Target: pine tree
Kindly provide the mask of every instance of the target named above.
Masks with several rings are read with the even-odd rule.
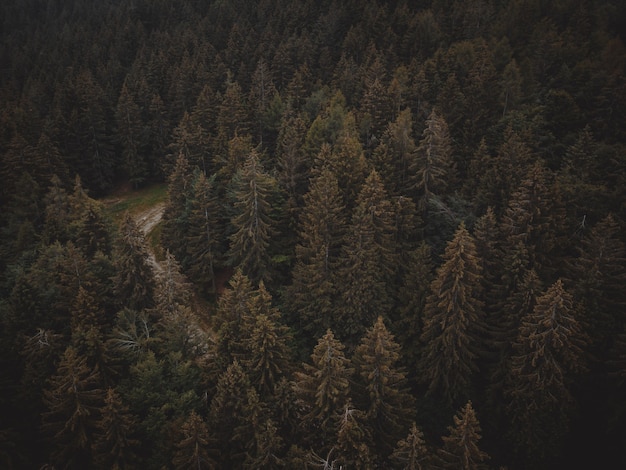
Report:
[[[476,360],[483,347],[482,343],[484,320],[480,298],[481,280],[481,273],[474,240],[462,223],[457,230],[453,239],[449,242],[443,256],[444,260],[431,284],[431,293],[427,300],[424,315],[424,328],[421,338],[424,345],[424,350],[420,363],[421,378],[428,386],[428,394],[439,396],[450,404],[467,397],[471,389],[472,378],[477,370]]]
[[[344,245],[338,273],[339,277],[340,301],[337,308],[339,317],[333,328],[337,330],[340,337],[353,344],[364,332],[367,324],[373,324],[376,317],[388,309],[392,295],[390,283],[395,273],[394,238],[394,208],[387,195],[377,172],[373,170],[361,190]]]
[[[202,172],[197,172],[191,188],[191,198],[188,202],[188,229],[186,235],[186,249],[188,257],[187,269],[190,277],[193,281],[207,289],[209,293],[216,294],[215,274],[223,262],[223,241],[222,228],[220,222],[220,209],[215,184],[215,175],[207,179]]]
[[[122,166],[128,177],[130,182],[136,187],[142,183],[146,178],[148,174],[148,169],[144,154],[145,139],[144,126],[141,116],[141,110],[136,102],[135,97],[125,82],[122,87],[117,104],[115,115],[117,130],[117,137],[122,148],[122,153],[123,161]]]
[[[134,438],[136,422],[115,389],[109,388],[104,399],[104,405],[100,412],[101,418],[96,424],[95,438],[93,443],[94,467],[101,469],[111,469],[132,468],[137,461],[135,452],[140,442]]]
[[[440,462],[438,468],[453,470],[459,469],[468,470],[479,470],[489,468],[484,462],[490,458],[486,453],[479,448],[479,442],[482,437],[480,424],[470,400],[459,412],[454,418],[454,426],[449,427],[449,435],[442,437],[443,443],[443,447],[438,450],[437,454]]]
[[[286,463],[280,455],[282,453],[283,441],[274,423],[271,419],[267,419],[264,423],[261,424],[260,428],[255,435],[253,449],[249,451],[242,468],[253,470],[272,470],[285,467]]]
[[[271,306],[271,297],[261,282],[257,294],[252,299],[250,325],[248,326],[249,336],[243,339],[243,346],[248,352],[242,360],[242,364],[247,372],[251,382],[261,397],[266,400],[272,397],[275,389],[281,377],[288,376],[291,368],[291,353],[289,345],[290,336],[288,328],[281,323],[279,311]]]
[[[342,410],[347,402],[350,392],[350,378],[353,372],[349,359],[345,357],[343,344],[335,338],[330,328],[324,336],[319,339],[311,355],[311,363],[303,363],[302,370],[295,372],[294,388],[296,396],[301,408],[301,426],[304,430],[303,437],[318,452],[327,451],[334,439],[333,416]]]
[[[345,230],[345,219],[341,197],[335,176],[330,170],[324,169],[311,183],[310,190],[305,196],[305,205],[300,217],[299,226],[299,242],[296,248],[296,263],[292,271],[292,285],[288,288],[286,298],[288,308],[297,319],[300,331],[306,332],[311,341],[321,337],[331,325],[334,312],[335,278],[340,247]]]
[[[180,263],[185,263],[187,254],[185,242],[188,225],[188,221],[187,202],[191,194],[193,172],[184,153],[179,153],[176,163],[171,173],[168,177],[168,197],[162,218],[163,224],[161,240],[166,249],[170,251]]]
[[[192,468],[197,470],[206,469],[213,469],[217,467],[215,462],[210,455],[210,447],[212,439],[206,424],[202,418],[193,410],[181,427],[182,438],[176,445],[176,450],[172,462],[177,470],[189,469]]]
[[[235,438],[237,429],[248,422],[249,417],[246,412],[246,406],[248,402],[248,395],[251,383],[236,359],[219,378],[216,392],[210,404],[209,417],[209,422],[212,429],[220,429],[217,437],[217,446],[220,451],[220,462],[223,468],[234,468],[241,465],[244,459],[246,448],[246,436],[241,437],[241,430],[239,430],[240,437]]]
[[[101,385],[101,380],[97,370],[91,369],[87,364],[87,359],[79,355],[73,347],[68,346],[58,366],[55,374],[50,378],[48,387],[44,391],[44,401],[47,406],[47,411],[42,414],[42,430],[49,435],[52,447],[50,457],[53,464],[69,468],[87,468],[91,462],[91,451],[98,414],[104,395]]]
[[[375,458],[371,455],[372,441],[370,431],[365,422],[365,413],[353,406],[350,399],[335,416],[337,430],[335,450],[335,462],[341,467],[352,468],[363,470],[375,468]]]
[[[302,148],[307,129],[305,121],[302,116],[289,110],[285,112],[278,135],[276,149],[279,172],[278,180],[281,186],[285,191],[287,195],[287,205],[290,210],[293,211],[302,206],[303,196],[307,190],[308,186],[307,178],[311,162],[307,160]],[[294,219],[296,214],[291,214]]]
[[[393,175],[392,179],[394,186],[389,187],[395,189],[394,193],[408,195],[410,189],[412,177],[411,178],[410,170],[414,163],[417,146],[413,137],[413,122],[410,108],[405,108],[394,121],[389,124],[385,133],[383,141],[387,143],[388,149],[393,167]]]
[[[114,257],[115,261],[116,273],[113,279],[114,288],[119,304],[138,311],[153,306],[154,302],[155,278],[149,261],[149,257],[144,237],[133,218],[127,212],[119,230],[119,238]]]
[[[276,189],[276,181],[264,171],[257,153],[253,150],[248,157],[239,175],[235,191],[234,215],[231,220],[235,231],[230,237],[230,248],[228,252],[229,263],[234,267],[238,267],[254,282],[271,279],[270,241],[275,232],[270,200]]]
[[[432,456],[425,442],[423,433],[414,422],[413,422],[406,438],[399,441],[390,458],[393,463],[396,464],[398,469],[405,470],[425,470],[432,467]]]
[[[455,167],[453,159],[451,139],[446,121],[437,109],[433,109],[428,117],[422,137],[417,146],[415,160],[410,168],[414,179],[413,187],[421,202],[420,207],[425,210],[433,198],[444,196],[455,183]]]
[[[375,445],[372,449],[378,455],[385,458],[390,454],[398,441],[405,433],[413,417],[413,399],[407,388],[406,373],[398,364],[401,351],[393,336],[384,325],[383,319],[380,315],[377,320],[364,336],[355,351],[353,360],[355,367],[355,404],[365,412],[365,422],[372,431],[372,435]]]
[[[400,254],[405,258],[404,262],[406,266],[405,271],[401,277],[401,284],[397,296],[397,309],[390,327],[401,346],[403,351],[401,361],[406,366],[414,366],[420,354],[420,345],[419,341],[423,328],[424,311],[434,273],[434,269],[431,248],[425,241],[417,249]]]
[[[609,214],[595,225],[591,230],[588,236],[583,238],[578,249],[578,256],[571,264],[571,283],[573,287],[573,293],[583,304],[589,335],[600,358],[607,350],[616,329],[619,329],[621,315],[626,305],[626,298],[623,287],[626,276],[626,246],[619,236],[621,228],[615,216]]]
[[[556,447],[566,434],[573,403],[570,385],[576,376],[584,371],[584,347],[588,340],[577,318],[572,296],[564,288],[559,279],[542,295],[538,297],[533,311],[522,320],[517,338],[513,345],[514,351],[510,361],[509,373],[505,381],[505,394],[508,415],[511,421],[511,440],[522,457],[541,460],[556,451]]]
[[[557,269],[555,260],[559,258],[558,250],[566,244],[563,239],[564,225],[564,211],[560,205],[558,196],[549,187],[549,173],[542,162],[538,161],[528,172],[517,190],[513,192],[507,208],[502,219],[502,230],[506,239],[505,250],[515,246],[519,240],[528,250],[530,267],[535,269],[540,273],[550,273]]]

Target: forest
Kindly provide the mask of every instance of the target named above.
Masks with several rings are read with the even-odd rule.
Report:
[[[489,470],[626,468],[626,4],[620,0],[2,0],[0,6],[0,465],[4,469],[394,469]],[[155,251],[131,213],[113,216],[104,201],[121,187],[139,190],[156,185],[168,188]]]

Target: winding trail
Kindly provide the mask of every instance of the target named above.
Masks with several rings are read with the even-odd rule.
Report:
[[[146,238],[154,228],[161,220],[165,209],[165,203],[160,203],[140,213],[134,217],[138,227]],[[154,270],[157,275],[163,272],[163,268],[156,258],[155,254],[149,245],[147,245],[149,256],[149,261]]]

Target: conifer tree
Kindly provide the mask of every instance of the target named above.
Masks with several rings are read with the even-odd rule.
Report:
[[[583,304],[589,334],[598,354],[603,355],[615,332],[615,328],[619,328],[621,314],[626,306],[626,298],[623,287],[626,276],[626,245],[619,237],[620,225],[614,215],[609,214],[594,226],[587,237],[584,237],[578,249],[579,255],[572,263],[571,272],[573,292]]]
[[[399,441],[390,458],[393,463],[396,464],[398,469],[405,470],[425,470],[432,467],[432,456],[425,442],[423,433],[414,422],[413,422],[406,438]]]
[[[334,437],[333,416],[342,410],[349,398],[350,392],[350,378],[353,372],[349,359],[345,357],[343,344],[335,338],[330,328],[324,336],[319,339],[311,355],[311,363],[304,363],[301,370],[295,372],[294,390],[301,409],[301,425],[304,430],[304,437],[317,452],[327,451]]]
[[[564,226],[564,211],[560,205],[558,196],[549,188],[549,173],[542,162],[538,161],[530,169],[517,190],[513,192],[502,220],[502,230],[506,238],[505,249],[509,249],[519,241],[528,249],[529,265],[540,273],[544,272],[549,273],[557,269],[553,260],[558,257],[556,251],[565,245],[563,238]]]
[[[394,239],[394,208],[388,198],[377,171],[372,171],[360,192],[343,248],[340,268],[338,272],[340,280],[340,301],[337,308],[339,317],[333,327],[337,330],[340,337],[353,344],[364,332],[367,324],[373,324],[376,317],[387,310],[392,297],[390,282],[395,272]]]
[[[110,387],[107,391],[103,406],[100,413],[100,419],[96,424],[95,438],[93,444],[94,466],[99,469],[130,468],[137,462],[136,450],[140,442],[134,437],[136,423],[128,408],[123,402],[120,395]]]
[[[324,169],[311,183],[310,190],[305,196],[305,205],[300,217],[299,232],[299,242],[296,248],[296,263],[292,271],[292,284],[288,289],[286,299],[288,308],[297,319],[300,329],[313,339],[321,337],[333,322],[335,298],[335,278],[339,253],[346,225],[341,197],[335,176],[329,169]]]
[[[421,338],[425,348],[420,362],[421,377],[428,386],[428,393],[437,395],[452,404],[468,396],[471,389],[472,378],[477,368],[476,362],[483,347],[482,342],[484,322],[480,293],[481,289],[481,273],[474,240],[462,223],[447,246],[443,256],[444,260],[431,284],[431,293],[427,300],[424,315],[424,328]]]
[[[144,126],[142,121],[141,112],[133,94],[129,89],[127,82],[124,82],[119,96],[115,113],[118,140],[122,148],[122,153],[123,161],[122,166],[128,177],[130,182],[136,187],[146,179],[148,171],[147,165],[144,154],[145,136]]]
[[[98,414],[104,396],[98,371],[90,368],[85,357],[80,356],[73,347],[68,346],[57,368],[56,372],[50,379],[48,387],[44,391],[44,402],[48,406],[42,417],[42,429],[50,438],[52,449],[50,456],[52,463],[67,468],[85,468],[91,465],[91,451]]]
[[[242,468],[253,470],[272,470],[286,467],[286,462],[281,456],[283,445],[283,441],[274,423],[271,419],[267,419],[260,427],[255,434],[252,448],[247,454]]]
[[[308,184],[307,177],[311,163],[306,157],[302,149],[303,144],[307,129],[305,121],[301,115],[296,114],[292,111],[288,110],[282,120],[280,129],[278,135],[276,149],[279,172],[278,180],[281,186],[285,191],[287,195],[287,205],[290,210],[294,212],[297,207],[301,207],[303,202],[303,196],[307,190]]]
[[[115,261],[116,273],[113,279],[114,289],[120,305],[139,310],[153,306],[154,301],[155,278],[149,261],[149,257],[144,237],[133,218],[127,212],[119,230],[119,238],[114,257]]]
[[[353,406],[350,399],[335,416],[337,430],[336,441],[336,456],[334,461],[341,467],[352,468],[363,470],[375,468],[375,457],[371,454],[372,442],[370,431],[365,421],[365,413]]]
[[[438,468],[453,470],[459,469],[468,470],[483,470],[489,468],[485,462],[489,457],[485,452],[480,449],[479,442],[482,437],[480,424],[470,400],[454,417],[454,426],[449,426],[449,435],[442,436],[443,446],[437,452],[439,463]]]
[[[376,322],[366,333],[355,351],[353,360],[355,368],[355,402],[364,412],[365,421],[372,432],[372,436],[375,444],[372,449],[379,455],[385,458],[391,453],[395,445],[406,432],[409,424],[413,418],[413,399],[407,388],[406,373],[398,364],[401,350],[391,333],[387,329],[380,315]]]
[[[291,367],[291,353],[288,342],[290,338],[289,329],[281,323],[279,311],[271,306],[271,297],[261,282],[257,294],[252,299],[250,324],[247,328],[250,335],[242,339],[243,346],[247,353],[242,360],[242,364],[246,370],[252,384],[262,398],[266,400],[272,397],[275,389],[280,378],[289,374]]]
[[[395,193],[409,195],[412,178],[410,170],[414,164],[417,146],[413,137],[413,122],[410,108],[405,108],[398,116],[395,121],[391,122],[388,126],[384,136],[384,140],[387,144],[393,166],[393,176],[392,180],[394,185],[389,189],[395,189]]]
[[[240,437],[236,438],[238,428],[245,424],[249,417],[246,413],[246,408],[250,386],[249,380],[236,359],[219,378],[216,392],[210,404],[209,419],[211,428],[221,430],[217,436],[217,446],[220,451],[220,462],[223,467],[234,468],[243,463],[247,442],[244,442],[248,436],[241,437],[241,430],[239,430]]]
[[[452,145],[447,124],[444,118],[437,109],[433,108],[426,122],[426,127],[416,149],[415,159],[410,169],[414,179],[413,188],[419,198],[421,208],[425,210],[433,198],[445,195],[454,184],[455,178],[455,167],[452,152]]]
[[[216,468],[216,462],[210,457],[210,447],[212,439],[206,424],[202,418],[193,410],[181,427],[182,438],[176,445],[176,450],[172,462],[177,470],[190,469],[192,468],[198,470]]]
[[[212,294],[216,293],[215,273],[223,261],[223,243],[222,228],[220,222],[220,209],[215,184],[215,175],[207,179],[202,172],[197,172],[191,188],[191,198],[188,202],[188,229],[186,235],[187,245],[186,249],[188,257],[187,269],[191,280],[204,287]]]
[[[185,242],[188,225],[188,221],[187,202],[190,197],[191,192],[193,171],[189,166],[189,162],[182,151],[178,156],[174,167],[171,173],[168,177],[168,198],[166,202],[162,219],[163,223],[161,238],[163,244],[175,257],[181,263],[185,262],[187,255]]]
[[[564,289],[562,281],[558,280],[542,295],[538,297],[533,311],[522,320],[517,338],[513,345],[514,352],[510,360],[509,372],[505,382],[505,394],[508,415],[511,421],[511,439],[520,455],[527,458],[540,460],[552,453],[566,433],[573,403],[570,385],[573,379],[584,370],[584,347],[587,342],[587,337],[575,315],[575,308],[572,296]]]
[[[403,352],[401,360],[405,366],[414,366],[420,354],[420,346],[419,341],[423,327],[424,311],[434,273],[431,248],[425,241],[418,248],[409,252],[401,253],[405,258],[406,267],[400,282],[402,286],[398,289],[397,300],[397,310],[390,325],[390,328],[401,345]]]
[[[236,182],[234,210],[235,214],[231,220],[235,231],[230,237],[230,248],[228,252],[229,263],[234,267],[238,267],[254,282],[271,279],[271,268],[270,241],[275,231],[270,200],[276,189],[276,181],[264,171],[258,155],[256,151],[252,151],[247,158]]]

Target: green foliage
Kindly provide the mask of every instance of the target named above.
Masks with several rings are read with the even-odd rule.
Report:
[[[199,466],[219,468],[361,468],[479,467],[487,465],[478,447],[477,423],[463,407],[435,462],[428,458],[453,411],[472,400],[480,414],[494,468],[624,467],[624,293],[624,211],[626,207],[624,6],[616,0],[540,2],[536,0],[470,1],[215,1],[52,2],[5,0],[0,5],[3,80],[0,86],[0,350],[0,465],[7,467],[151,468]],[[99,397],[71,421],[72,393],[51,395],[67,370],[66,350],[73,350],[75,371]],[[412,387],[391,409],[381,405],[383,385],[362,375],[375,356],[380,369],[401,374]],[[378,356],[362,345],[375,341],[369,328],[380,316],[394,337]],[[325,343],[337,355],[327,371],[316,346]],[[128,226],[129,219],[158,221],[149,234]],[[314,349],[314,357],[294,375],[293,350],[305,358]],[[461,433],[473,446],[458,446]],[[398,413],[416,420],[413,428]],[[99,378],[89,386],[89,370]]]

